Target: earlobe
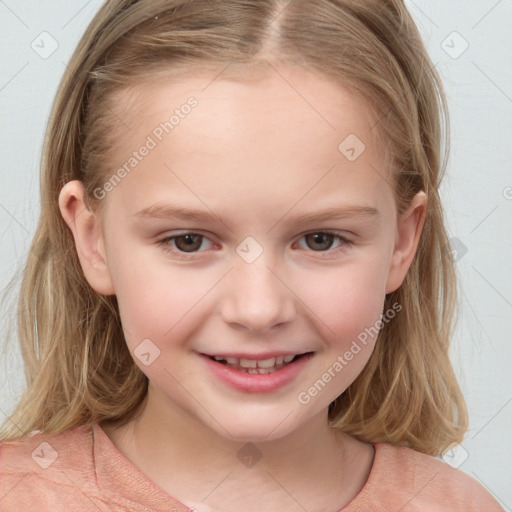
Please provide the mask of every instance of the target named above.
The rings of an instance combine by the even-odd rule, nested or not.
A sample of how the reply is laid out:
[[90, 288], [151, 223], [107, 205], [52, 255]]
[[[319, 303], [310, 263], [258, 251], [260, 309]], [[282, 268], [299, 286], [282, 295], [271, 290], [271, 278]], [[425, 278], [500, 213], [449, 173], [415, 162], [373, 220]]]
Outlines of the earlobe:
[[72, 232], [81, 266], [88, 282], [95, 291], [103, 295], [111, 295], [115, 293], [107, 261], [101, 224], [99, 217], [86, 207], [84, 199], [84, 188], [82, 182], [75, 180], [64, 185], [59, 195], [59, 206], [62, 217]]
[[386, 294], [396, 291], [401, 285], [414, 258], [419, 242], [422, 230], [425, 222], [427, 207], [427, 195], [422, 191], [415, 195], [409, 207], [398, 219], [397, 234], [390, 267], [386, 284]]

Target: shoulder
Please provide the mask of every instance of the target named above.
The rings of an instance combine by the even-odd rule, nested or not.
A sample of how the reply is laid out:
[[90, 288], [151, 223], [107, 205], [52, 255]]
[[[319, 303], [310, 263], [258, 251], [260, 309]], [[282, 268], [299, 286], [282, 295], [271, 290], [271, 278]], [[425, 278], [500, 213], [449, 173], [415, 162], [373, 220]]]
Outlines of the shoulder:
[[61, 503], [63, 494], [69, 497], [68, 503], [73, 506], [87, 506], [88, 510], [92, 505], [85, 494], [97, 495], [93, 451], [92, 427], [79, 427], [59, 434], [36, 432], [22, 439], [0, 442], [0, 488], [1, 510], [34, 510], [34, 506], [39, 510], [56, 510], [55, 506]]
[[377, 442], [374, 463], [366, 485], [361, 492], [345, 510], [352, 512], [358, 510], [393, 510], [405, 512], [438, 512], [458, 512], [463, 511], [496, 512], [504, 510], [487, 490], [477, 481], [467, 474], [432, 456], [421, 453], [406, 447], [400, 447]]

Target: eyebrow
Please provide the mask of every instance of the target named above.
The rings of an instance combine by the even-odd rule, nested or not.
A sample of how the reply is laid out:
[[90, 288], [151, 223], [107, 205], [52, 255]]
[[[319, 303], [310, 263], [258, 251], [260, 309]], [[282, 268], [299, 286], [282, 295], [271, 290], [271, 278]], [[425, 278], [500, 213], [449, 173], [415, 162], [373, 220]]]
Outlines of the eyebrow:
[[166, 204], [158, 203], [145, 208], [134, 214], [136, 218], [141, 220], [154, 218], [159, 219], [175, 218], [183, 220], [191, 220], [215, 222], [221, 222], [222, 220], [220, 216], [213, 211], [188, 209]]
[[337, 220], [356, 217], [369, 218], [374, 217], [379, 215], [379, 211], [373, 207], [362, 205], [349, 205], [351, 206], [330, 207], [317, 212], [299, 214], [288, 218], [283, 222], [290, 223], [305, 224], [325, 221], [328, 220]]
[[[380, 214], [376, 208], [364, 205], [349, 205], [351, 206], [330, 207], [317, 212], [305, 213], [290, 217], [285, 214], [278, 222], [284, 221], [287, 224], [293, 223], [302, 224], [319, 222], [329, 220], [335, 220], [356, 217], [371, 218]], [[168, 204], [158, 203], [145, 208], [134, 214], [135, 218], [140, 220], [149, 219], [164, 219], [173, 218], [186, 221], [188, 220], [208, 222], [212, 223], [219, 222], [223, 223], [222, 217], [212, 211], [188, 209]]]

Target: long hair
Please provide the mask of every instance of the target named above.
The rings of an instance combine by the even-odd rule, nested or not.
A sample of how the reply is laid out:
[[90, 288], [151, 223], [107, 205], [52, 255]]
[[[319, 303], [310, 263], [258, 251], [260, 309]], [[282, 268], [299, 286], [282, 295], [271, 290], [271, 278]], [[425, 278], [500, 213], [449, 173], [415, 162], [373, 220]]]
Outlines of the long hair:
[[93, 191], [104, 183], [109, 167], [109, 154], [123, 130], [113, 108], [116, 93], [146, 81], [162, 79], [174, 72], [198, 71], [214, 66], [239, 75], [266, 62], [291, 63], [332, 77], [366, 101], [378, 121], [375, 129], [385, 143], [391, 157], [398, 211], [403, 213], [418, 190], [425, 191], [428, 197], [426, 220], [415, 258], [401, 287], [386, 297], [385, 311], [397, 302], [404, 307], [395, 319], [382, 327], [376, 347], [363, 371], [341, 396], [329, 405], [329, 424], [361, 440], [407, 446], [425, 453], [440, 454], [455, 442], [460, 442], [467, 428], [467, 410], [448, 356], [456, 299], [456, 280], [438, 191], [447, 160], [448, 117], [441, 82], [412, 19], [401, 0], [108, 0], [94, 17], [71, 58], [57, 92], [44, 141], [41, 170], [41, 215], [22, 274], [17, 323], [28, 386], [10, 418], [3, 423], [0, 439], [17, 439], [35, 430], [55, 433], [105, 420], [128, 421], [146, 397], [148, 380], [132, 359], [125, 342], [115, 296], [101, 296], [88, 285], [79, 263], [72, 235], [59, 213], [58, 196], [63, 185], [70, 180], [82, 180], [90, 207], [102, 208]]

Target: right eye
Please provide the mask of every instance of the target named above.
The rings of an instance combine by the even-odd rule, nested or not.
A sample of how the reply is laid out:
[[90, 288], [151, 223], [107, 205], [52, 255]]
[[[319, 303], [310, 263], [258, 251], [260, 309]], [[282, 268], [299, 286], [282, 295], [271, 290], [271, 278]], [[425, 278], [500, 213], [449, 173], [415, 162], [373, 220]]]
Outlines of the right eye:
[[202, 246], [204, 241], [208, 239], [202, 234], [191, 232], [186, 232], [164, 237], [157, 242], [158, 245], [163, 247], [166, 252], [179, 253], [186, 253], [204, 252], [199, 250]]

